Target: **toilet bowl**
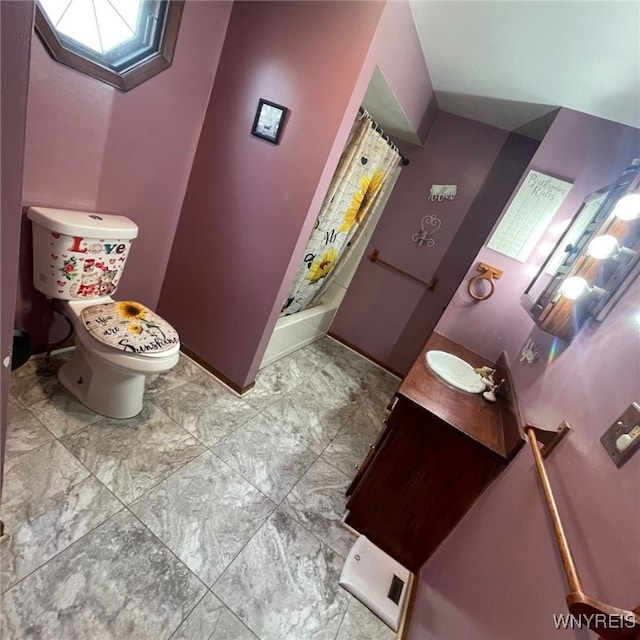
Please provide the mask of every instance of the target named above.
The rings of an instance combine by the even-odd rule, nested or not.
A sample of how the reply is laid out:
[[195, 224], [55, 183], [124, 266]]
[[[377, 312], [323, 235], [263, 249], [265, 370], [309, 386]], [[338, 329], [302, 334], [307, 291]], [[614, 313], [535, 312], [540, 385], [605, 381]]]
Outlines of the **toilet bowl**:
[[108, 345], [95, 338], [86, 328], [82, 316], [83, 309], [114, 301], [110, 298], [89, 301], [65, 301], [61, 304], [64, 315], [71, 321], [74, 328], [75, 351], [71, 360], [62, 365], [58, 373], [58, 378], [62, 385], [83, 404], [98, 414], [121, 419], [135, 416], [142, 410], [146, 376], [167, 371], [176, 365], [179, 359], [179, 342], [164, 351], [139, 354], [126, 352]]
[[110, 297], [116, 290], [126, 262], [132, 239], [137, 238], [138, 228], [134, 222], [124, 216], [37, 207], [29, 207], [28, 218], [33, 222], [33, 280], [35, 288], [51, 299], [55, 299], [73, 327], [76, 348], [73, 357], [59, 369], [58, 378], [62, 385], [83, 404], [98, 414], [116, 418], [130, 418], [142, 411], [146, 376], [167, 371], [178, 363], [180, 344], [174, 329], [152, 311], [134, 301], [117, 302]]

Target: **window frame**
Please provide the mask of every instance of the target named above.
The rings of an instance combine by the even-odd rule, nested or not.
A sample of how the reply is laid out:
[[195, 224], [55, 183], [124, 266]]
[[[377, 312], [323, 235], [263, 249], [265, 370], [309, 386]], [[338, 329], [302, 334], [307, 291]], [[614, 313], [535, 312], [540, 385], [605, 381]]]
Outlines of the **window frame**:
[[141, 50], [136, 55], [132, 55], [132, 62], [120, 71], [112, 69], [96, 61], [100, 55], [79, 44], [72, 50], [62, 41], [45, 13], [36, 1], [35, 31], [53, 59], [82, 73], [126, 92], [171, 66], [184, 5], [184, 0], [168, 0], [165, 17], [157, 48], [153, 47], [149, 54]]

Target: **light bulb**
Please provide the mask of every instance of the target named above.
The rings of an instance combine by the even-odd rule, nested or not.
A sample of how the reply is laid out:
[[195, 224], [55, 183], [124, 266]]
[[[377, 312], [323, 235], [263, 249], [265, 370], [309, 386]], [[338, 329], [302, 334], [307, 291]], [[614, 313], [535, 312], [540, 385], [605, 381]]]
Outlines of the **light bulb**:
[[618, 200], [613, 210], [614, 215], [618, 218], [625, 221], [629, 221], [634, 219], [640, 217], [640, 194], [636, 193], [628, 194]]
[[602, 235], [594, 238], [589, 242], [587, 252], [592, 257], [601, 260], [616, 257], [621, 252], [621, 248], [616, 238], [610, 235]]
[[586, 291], [590, 290], [588, 283], [581, 277], [574, 276], [565, 279], [560, 288], [560, 293], [569, 300], [575, 300], [581, 296]]

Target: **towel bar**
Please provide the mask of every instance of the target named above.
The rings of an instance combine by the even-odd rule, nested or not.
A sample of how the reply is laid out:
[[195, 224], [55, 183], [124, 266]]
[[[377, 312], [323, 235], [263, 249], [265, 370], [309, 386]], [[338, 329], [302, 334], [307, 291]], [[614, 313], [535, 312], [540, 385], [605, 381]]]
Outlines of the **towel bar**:
[[[599, 634], [602, 640], [640, 640], [640, 605], [632, 611], [617, 608], [597, 600], [585, 594], [562, 523], [543, 460], [566, 434], [571, 429], [564, 421], [557, 432], [543, 430], [529, 424], [525, 426], [525, 432], [528, 436], [540, 481], [553, 527], [554, 534], [562, 560], [570, 591], [566, 599], [570, 613], [582, 621], [586, 621], [590, 629]], [[541, 450], [539, 446], [539, 440], [547, 445]], [[618, 621], [612, 625], [614, 620]]]
[[379, 258], [379, 250], [375, 249], [368, 257], [369, 260], [374, 263], [378, 263], [393, 271], [402, 275], [424, 286], [429, 290], [433, 291], [438, 283], [438, 279], [434, 277], [428, 282], [420, 279], [402, 270]]

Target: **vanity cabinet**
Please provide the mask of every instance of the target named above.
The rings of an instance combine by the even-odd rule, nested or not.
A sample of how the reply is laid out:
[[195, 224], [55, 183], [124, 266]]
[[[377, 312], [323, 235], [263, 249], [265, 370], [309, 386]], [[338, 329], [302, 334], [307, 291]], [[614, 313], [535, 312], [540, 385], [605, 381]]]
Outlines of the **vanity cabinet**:
[[[488, 485], [507, 465], [523, 444], [522, 426], [509, 378], [508, 364], [502, 360], [495, 364], [434, 332], [397, 391], [393, 407], [378, 441], [370, 451], [349, 490], [346, 523], [362, 534], [410, 570], [416, 572], [451, 531]], [[488, 402], [479, 394], [471, 394], [453, 389], [434, 374], [426, 365], [424, 353], [433, 349], [447, 351], [462, 358], [474, 366], [490, 365], [497, 368], [497, 377], [507, 379], [505, 394], [495, 403]]]

